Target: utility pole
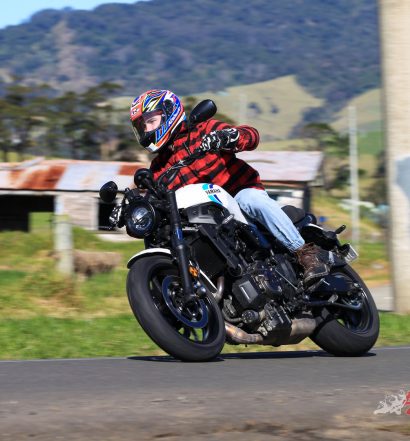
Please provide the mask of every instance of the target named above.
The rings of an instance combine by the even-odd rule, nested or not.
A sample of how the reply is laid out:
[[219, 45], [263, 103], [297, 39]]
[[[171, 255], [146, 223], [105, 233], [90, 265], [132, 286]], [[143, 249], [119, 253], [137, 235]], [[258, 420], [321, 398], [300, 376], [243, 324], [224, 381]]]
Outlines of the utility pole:
[[360, 238], [360, 199], [359, 190], [358, 167], [357, 129], [357, 124], [356, 107], [352, 105], [348, 107], [349, 117], [349, 152], [350, 174], [351, 204], [352, 234], [352, 242], [356, 249], [359, 250]]
[[239, 112], [238, 117], [239, 123], [240, 125], [244, 125], [246, 124], [247, 116], [247, 94], [245, 93], [241, 93], [239, 97]]
[[389, 228], [389, 246], [395, 311], [399, 313], [410, 313], [410, 307], [410, 109], [410, 0], [379, 0], [380, 30], [382, 57], [383, 98], [385, 133], [385, 141], [387, 164], [388, 194], [390, 211]]

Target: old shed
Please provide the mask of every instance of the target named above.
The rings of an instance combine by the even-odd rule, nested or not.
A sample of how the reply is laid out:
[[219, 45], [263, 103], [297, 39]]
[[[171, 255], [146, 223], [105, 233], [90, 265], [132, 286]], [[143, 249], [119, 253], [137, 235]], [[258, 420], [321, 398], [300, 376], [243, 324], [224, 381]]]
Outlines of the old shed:
[[[114, 205], [102, 203], [97, 192], [103, 183], [112, 180], [116, 182], [120, 190], [133, 185], [133, 177], [135, 170], [148, 165], [140, 162], [110, 162], [36, 158], [36, 159], [19, 163], [0, 163], [0, 230], [28, 230], [30, 212], [53, 212], [57, 214], [68, 214], [73, 224], [92, 230], [105, 229], [108, 225], [108, 217]], [[321, 152], [252, 151], [239, 153], [238, 156], [257, 169], [269, 194], [282, 205], [290, 204], [302, 208], [309, 209], [310, 201], [310, 186], [320, 184], [320, 171], [323, 157]]]
[[114, 180], [120, 189], [133, 185], [133, 176], [136, 169], [146, 166], [142, 163], [85, 161], [57, 159], [49, 160], [41, 158], [19, 163], [0, 163], [0, 230], [22, 230], [27, 231], [29, 227], [29, 213], [34, 212], [53, 212], [59, 214], [69, 214], [71, 221], [76, 225], [93, 230], [102, 229], [108, 225], [108, 217], [114, 204], [104, 204], [99, 198], [98, 192], [101, 185], [110, 180]]

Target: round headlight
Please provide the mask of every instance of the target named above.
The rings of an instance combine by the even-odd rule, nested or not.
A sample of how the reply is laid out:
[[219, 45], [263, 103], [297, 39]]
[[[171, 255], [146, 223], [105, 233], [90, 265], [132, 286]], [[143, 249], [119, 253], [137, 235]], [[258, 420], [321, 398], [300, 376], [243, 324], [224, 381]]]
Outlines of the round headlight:
[[155, 225], [156, 218], [154, 209], [150, 204], [144, 201], [141, 201], [129, 208], [126, 224], [127, 229], [127, 233], [132, 236], [137, 238], [141, 238], [145, 237], [149, 235], [153, 232]]

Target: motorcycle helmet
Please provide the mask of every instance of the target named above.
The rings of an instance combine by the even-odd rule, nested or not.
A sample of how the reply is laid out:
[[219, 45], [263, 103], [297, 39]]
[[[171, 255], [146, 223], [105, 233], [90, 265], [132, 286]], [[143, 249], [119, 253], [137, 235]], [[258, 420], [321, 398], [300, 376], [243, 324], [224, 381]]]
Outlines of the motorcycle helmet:
[[139, 143], [147, 150], [152, 153], [157, 152], [171, 141], [179, 131], [182, 123], [186, 118], [183, 106], [178, 97], [172, 92], [168, 90], [159, 90], [156, 89], [145, 92], [134, 100], [131, 106], [130, 113], [130, 117], [134, 133]]

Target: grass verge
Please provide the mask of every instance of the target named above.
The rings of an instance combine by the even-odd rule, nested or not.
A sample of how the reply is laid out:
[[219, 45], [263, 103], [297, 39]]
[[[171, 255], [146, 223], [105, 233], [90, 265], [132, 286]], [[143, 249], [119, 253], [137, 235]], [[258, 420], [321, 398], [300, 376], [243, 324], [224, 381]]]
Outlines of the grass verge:
[[[145, 334], [135, 320], [130, 310], [125, 292], [126, 270], [125, 265], [128, 258], [142, 248], [142, 243], [137, 241], [122, 243], [105, 242], [96, 235], [78, 228], [74, 229], [75, 249], [98, 251], [115, 251], [121, 253], [123, 263], [111, 273], [97, 274], [87, 278], [76, 277], [69, 280], [54, 271], [55, 261], [52, 251], [52, 233], [50, 219], [44, 216], [34, 220], [32, 233], [12, 232], [0, 233], [0, 248], [9, 252], [0, 253], [0, 359], [72, 358], [110, 356], [144, 356], [164, 354]], [[373, 225], [362, 223], [363, 237], [368, 238], [361, 247], [361, 257], [355, 267], [365, 280], [384, 281], [388, 273], [384, 244]], [[381, 313], [381, 332], [378, 345], [410, 345], [410, 317]], [[278, 349], [268, 346], [225, 346], [224, 352], [243, 352], [318, 349], [309, 339], [298, 345], [284, 346]], [[319, 205], [332, 224], [345, 223], [347, 215], [331, 203], [323, 199]], [[343, 217], [335, 219], [336, 214]]]
[[[17, 319], [3, 319], [0, 323], [0, 359], [32, 359], [67, 358], [147, 356], [164, 355], [164, 352], [155, 345], [142, 330], [130, 313], [117, 316], [87, 319], [73, 319], [46, 317], [38, 317], [21, 320]], [[405, 316], [389, 313], [381, 313], [381, 331], [377, 346], [398, 345], [410, 345], [410, 315]], [[297, 345], [293, 345], [276, 348], [269, 346], [235, 346], [225, 345], [223, 353], [319, 349], [314, 343], [308, 339]]]

